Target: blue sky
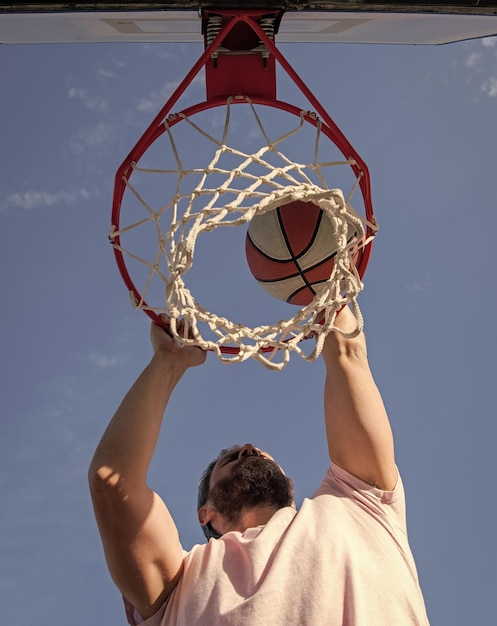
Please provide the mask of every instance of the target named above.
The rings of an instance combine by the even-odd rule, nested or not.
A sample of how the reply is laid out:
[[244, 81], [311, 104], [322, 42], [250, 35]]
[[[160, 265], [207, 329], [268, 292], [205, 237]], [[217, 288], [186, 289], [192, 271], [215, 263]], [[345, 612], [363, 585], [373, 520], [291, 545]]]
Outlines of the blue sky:
[[[114, 626], [125, 623], [119, 598], [106, 571], [86, 487], [86, 470], [96, 444], [123, 395], [149, 359], [148, 321], [143, 313], [133, 311], [107, 241], [115, 170], [202, 50], [197, 44], [1, 45], [2, 94], [0, 124], [3, 150], [0, 193], [2, 308], [2, 413], [0, 429], [0, 597], [3, 621], [19, 626], [82, 625], [94, 620]], [[360, 301], [365, 318], [371, 363], [392, 420], [398, 461], [407, 490], [409, 531], [432, 625], [493, 624], [497, 617], [497, 542], [495, 538], [496, 417], [494, 316], [496, 293], [493, 271], [497, 189], [497, 37], [435, 47], [289, 44], [280, 47], [370, 167], [375, 210], [380, 226]], [[205, 366], [190, 372], [180, 384], [169, 407], [150, 477], [151, 485], [164, 496], [178, 524], [185, 548], [202, 540], [195, 514], [196, 482], [205, 465], [225, 445], [250, 441], [272, 452], [295, 482], [298, 501], [312, 492], [327, 467], [322, 414], [323, 366], [294, 359], [283, 373], [271, 373], [255, 362], [225, 366], [210, 355]], [[190, 104], [204, 98], [201, 79], [191, 88]], [[281, 83], [278, 96], [291, 101], [291, 95]]]

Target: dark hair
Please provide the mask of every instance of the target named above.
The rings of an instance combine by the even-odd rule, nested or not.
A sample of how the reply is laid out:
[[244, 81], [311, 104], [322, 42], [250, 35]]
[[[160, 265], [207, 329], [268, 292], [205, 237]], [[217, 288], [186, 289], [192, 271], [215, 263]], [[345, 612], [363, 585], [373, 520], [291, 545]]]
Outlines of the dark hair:
[[[217, 457], [212, 461], [210, 463], [204, 471], [200, 479], [198, 486], [197, 512], [203, 506], [205, 505], [208, 499], [210, 491], [210, 480], [213, 469], [219, 459], [227, 453], [240, 447], [240, 446], [235, 445], [228, 448], [221, 450]], [[201, 526], [204, 534], [208, 540], [211, 538], [220, 538], [221, 536], [218, 532], [214, 530], [209, 522], [205, 526]]]

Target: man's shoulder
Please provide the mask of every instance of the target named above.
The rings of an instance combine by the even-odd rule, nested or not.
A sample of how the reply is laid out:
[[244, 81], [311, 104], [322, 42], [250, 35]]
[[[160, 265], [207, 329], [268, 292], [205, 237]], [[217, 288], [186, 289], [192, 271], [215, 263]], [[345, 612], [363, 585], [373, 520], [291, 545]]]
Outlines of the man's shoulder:
[[383, 490], [367, 483], [332, 462], [321, 484], [314, 493], [311, 500], [315, 502], [318, 507], [333, 510], [334, 514], [340, 509], [349, 510], [354, 510], [358, 508], [370, 517], [379, 520], [388, 517], [394, 525], [406, 530], [406, 509], [404, 489], [402, 479], [399, 472], [396, 485], [393, 490]]

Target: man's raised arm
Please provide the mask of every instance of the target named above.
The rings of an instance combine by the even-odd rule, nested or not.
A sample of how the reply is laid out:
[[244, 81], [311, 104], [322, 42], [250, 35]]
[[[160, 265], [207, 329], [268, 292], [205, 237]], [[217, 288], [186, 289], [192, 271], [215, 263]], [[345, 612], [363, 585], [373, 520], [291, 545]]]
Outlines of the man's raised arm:
[[[331, 332], [326, 338], [322, 354], [326, 365], [325, 400], [325, 415], [327, 438], [330, 458], [332, 462], [364, 481], [385, 490], [393, 489], [397, 481], [397, 470], [395, 466], [393, 436], [383, 402], [370, 370], [367, 357], [366, 342], [363, 332], [353, 339], [347, 339], [337, 332]], [[344, 331], [352, 331], [355, 327], [355, 318], [346, 306], [337, 317], [335, 324]]]
[[89, 482], [96, 517], [110, 574], [120, 591], [137, 609], [144, 619], [153, 615], [174, 587], [181, 572], [183, 555], [176, 527], [163, 501], [146, 484], [147, 473], [157, 441], [164, 412], [173, 390], [187, 368], [204, 363], [206, 353], [195, 347], [179, 348], [172, 340], [165, 330], [154, 324], [150, 333], [155, 355], [128, 393], [115, 414], [97, 448], [89, 470]]

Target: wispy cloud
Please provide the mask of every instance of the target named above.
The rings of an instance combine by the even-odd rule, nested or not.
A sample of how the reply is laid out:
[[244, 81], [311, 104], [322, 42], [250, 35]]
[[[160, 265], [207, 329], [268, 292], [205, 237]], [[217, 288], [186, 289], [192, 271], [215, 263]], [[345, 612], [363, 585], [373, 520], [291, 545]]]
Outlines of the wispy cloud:
[[94, 350], [90, 350], [88, 355], [88, 359], [91, 364], [103, 369], [117, 366], [120, 362], [119, 358], [116, 356], [105, 354], [101, 352]]
[[101, 148], [107, 145], [111, 142], [114, 135], [114, 125], [104, 122], [100, 122], [91, 128], [82, 130], [71, 140], [71, 148], [74, 153], [81, 153], [89, 149]]
[[477, 66], [481, 59], [481, 54], [477, 52], [473, 51], [474, 52], [471, 52], [465, 63], [466, 67], [471, 68], [473, 68]]
[[417, 280], [412, 282], [405, 285], [405, 289], [408, 291], [419, 292], [423, 292], [429, 290], [432, 286], [432, 282], [430, 278], [426, 278], [423, 280]]
[[[468, 84], [472, 83], [478, 85], [479, 92], [491, 98], [497, 97], [497, 74], [495, 70], [495, 50], [497, 43], [497, 37], [489, 37], [481, 39], [477, 42], [472, 42], [468, 45], [469, 53], [464, 62], [465, 67], [469, 70], [466, 83]], [[474, 93], [476, 101], [480, 99]]]
[[60, 204], [72, 204], [79, 200], [87, 200], [91, 198], [91, 194], [86, 188], [81, 188], [70, 191], [64, 190], [59, 190], [54, 192], [35, 190], [21, 191], [13, 193], [0, 202], [0, 211], [4, 211], [8, 209], [14, 209], [33, 210], [41, 208], [48, 208]]
[[108, 101], [104, 98], [98, 95], [93, 95], [89, 94], [87, 90], [83, 88], [79, 87], [70, 87], [68, 93], [69, 99], [76, 99], [82, 101], [85, 106], [89, 109], [93, 111], [102, 112], [107, 112], [109, 105]]
[[485, 93], [490, 97], [497, 97], [497, 77], [490, 77], [489, 79], [484, 82], [481, 86], [481, 90]]
[[106, 81], [116, 77], [116, 73], [110, 70], [108, 70], [104, 68], [100, 68], [97, 73], [98, 77], [103, 81]]
[[[154, 113], [158, 112], [180, 83], [182, 79], [179, 78], [175, 80], [166, 82], [160, 90], [151, 93], [146, 97], [141, 98], [137, 101], [136, 110], [141, 113]], [[205, 79], [203, 74], [195, 77], [187, 89], [190, 89], [205, 85]]]
[[493, 36], [495, 37], [488, 37], [481, 39], [481, 43], [484, 47], [488, 47], [492, 48], [496, 46], [497, 44], [497, 37]]
[[159, 90], [151, 93], [147, 96], [139, 99], [136, 105], [136, 110], [141, 113], [155, 113], [161, 108], [179, 84], [181, 80], [177, 80], [168, 82]]

